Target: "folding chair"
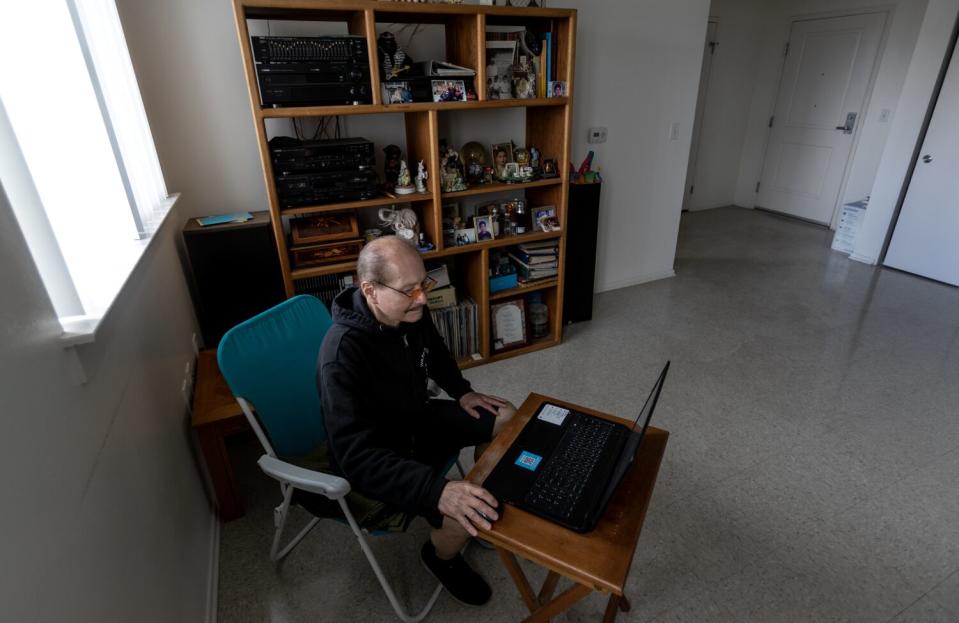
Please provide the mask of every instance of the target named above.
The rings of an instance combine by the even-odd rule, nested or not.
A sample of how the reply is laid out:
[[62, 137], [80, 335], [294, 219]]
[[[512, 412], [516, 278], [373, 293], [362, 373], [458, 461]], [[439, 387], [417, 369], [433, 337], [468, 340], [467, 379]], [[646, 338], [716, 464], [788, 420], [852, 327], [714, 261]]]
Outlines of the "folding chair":
[[295, 489], [316, 494], [336, 501], [398, 617], [406, 623], [418, 623], [428, 614], [443, 587], [438, 584], [424, 608], [416, 615], [408, 614], [400, 604], [366, 539], [366, 534], [379, 535], [388, 533], [368, 531], [360, 527], [346, 501], [351, 485], [344, 478], [296, 466], [279, 458], [306, 455], [327, 441], [315, 376], [319, 350], [324, 336], [332, 323], [329, 313], [322, 303], [313, 296], [301, 295], [292, 298], [232, 328], [221, 340], [217, 355], [220, 369], [266, 453], [257, 462], [265, 474], [279, 481], [283, 500], [274, 510], [275, 531], [270, 556], [274, 562], [281, 560], [318, 524], [320, 517], [314, 516], [302, 531], [280, 550], [281, 539]]

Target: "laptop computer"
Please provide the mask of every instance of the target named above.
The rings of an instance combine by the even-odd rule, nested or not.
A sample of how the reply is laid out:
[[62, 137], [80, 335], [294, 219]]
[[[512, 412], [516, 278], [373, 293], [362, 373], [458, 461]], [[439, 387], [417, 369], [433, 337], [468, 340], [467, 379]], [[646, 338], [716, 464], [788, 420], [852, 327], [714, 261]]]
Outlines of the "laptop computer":
[[633, 461], [657, 404], [670, 364], [667, 362], [631, 428], [608, 420], [549, 403], [544, 403], [529, 421], [482, 485], [501, 502], [505, 502], [578, 532], [587, 532], [593, 529], [626, 472]]

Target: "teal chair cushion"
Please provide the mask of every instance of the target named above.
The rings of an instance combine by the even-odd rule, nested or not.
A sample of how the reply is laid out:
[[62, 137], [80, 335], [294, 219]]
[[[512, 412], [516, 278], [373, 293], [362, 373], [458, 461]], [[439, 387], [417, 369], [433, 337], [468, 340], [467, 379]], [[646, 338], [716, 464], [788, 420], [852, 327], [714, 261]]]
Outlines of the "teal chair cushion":
[[243, 398], [253, 406], [260, 424], [278, 456], [304, 456], [316, 451], [327, 439], [323, 423], [320, 399], [315, 376], [319, 351], [324, 337], [332, 322], [329, 312], [320, 300], [307, 294], [292, 298], [234, 327], [224, 335], [218, 348], [218, 365], [234, 396]]

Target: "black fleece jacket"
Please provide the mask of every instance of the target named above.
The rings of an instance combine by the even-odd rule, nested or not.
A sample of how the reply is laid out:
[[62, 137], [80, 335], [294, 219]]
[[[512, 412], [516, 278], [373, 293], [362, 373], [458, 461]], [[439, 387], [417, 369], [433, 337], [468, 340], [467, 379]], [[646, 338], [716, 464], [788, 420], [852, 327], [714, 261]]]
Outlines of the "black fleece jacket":
[[342, 291], [333, 302], [332, 315], [334, 323], [326, 335], [320, 351], [317, 378], [333, 469], [347, 478], [353, 488], [365, 496], [382, 501], [410, 513], [435, 517], [440, 496], [447, 480], [434, 474], [430, 466], [411, 459], [412, 432], [424, 415], [428, 394], [428, 377], [432, 379], [456, 401], [471, 389], [432, 323], [428, 309], [417, 323], [402, 323], [397, 329], [380, 324], [369, 309], [360, 289], [353, 287]]

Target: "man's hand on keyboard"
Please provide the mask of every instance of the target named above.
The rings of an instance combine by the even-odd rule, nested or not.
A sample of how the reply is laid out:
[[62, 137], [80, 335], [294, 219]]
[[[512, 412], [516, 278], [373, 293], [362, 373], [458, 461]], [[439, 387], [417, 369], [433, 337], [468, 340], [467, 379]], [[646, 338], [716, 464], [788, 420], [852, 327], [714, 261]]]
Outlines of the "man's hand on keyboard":
[[507, 406], [511, 406], [509, 402], [496, 396], [484, 394], [476, 392], [469, 392], [460, 397], [459, 402], [462, 408], [471, 416], [478, 419], [480, 415], [476, 408], [481, 407], [496, 415], [501, 407]]
[[495, 509], [498, 503], [490, 493], [481, 487], [466, 481], [451, 481], [445, 485], [439, 501], [438, 508], [441, 513], [459, 522], [471, 536], [477, 536], [477, 527], [488, 530], [492, 527], [490, 522], [498, 519], [498, 515]]

